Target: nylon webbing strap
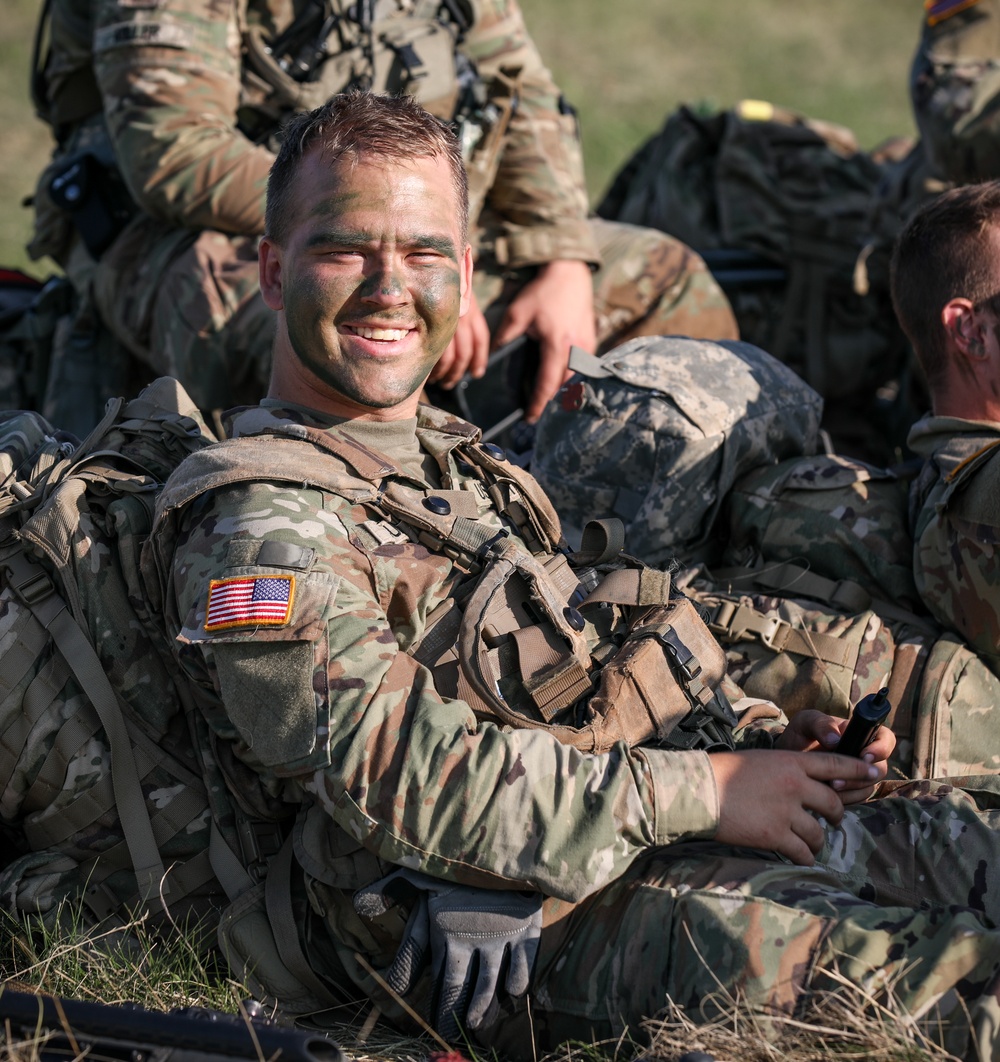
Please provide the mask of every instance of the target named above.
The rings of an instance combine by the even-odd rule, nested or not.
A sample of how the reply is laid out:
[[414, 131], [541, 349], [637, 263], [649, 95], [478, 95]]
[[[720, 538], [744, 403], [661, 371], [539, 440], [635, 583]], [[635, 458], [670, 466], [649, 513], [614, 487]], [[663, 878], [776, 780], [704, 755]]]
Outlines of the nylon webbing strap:
[[789, 652], [845, 667], [852, 667], [855, 650], [846, 640], [825, 634], [798, 630], [779, 617], [757, 611], [745, 602], [721, 601], [708, 622], [709, 629], [722, 641], [732, 643], [748, 638], [756, 640], [777, 652]]
[[73, 618], [42, 567], [34, 563], [21, 551], [4, 558], [3, 562], [9, 573], [11, 587], [50, 633], [64, 658], [97, 712], [110, 745], [111, 767], [116, 805], [131, 856], [140, 896], [154, 908], [159, 908], [159, 891], [167, 892], [163, 866], [153, 834], [132, 751], [131, 743], [118, 700], [92, 645]]
[[671, 580], [670, 573], [652, 568], [624, 568], [610, 572], [583, 602], [583, 606], [604, 602], [632, 606], [663, 605], [668, 603]]
[[222, 834], [213, 815], [211, 819], [209, 853], [212, 869], [231, 902], [253, 887], [254, 882], [244, 866]]
[[600, 358], [573, 344], [570, 349], [569, 367], [570, 371], [592, 378], [605, 378], [614, 375]]
[[753, 584], [764, 588], [797, 593], [827, 603], [837, 610], [853, 613], [860, 613], [872, 607], [872, 595], [859, 584], [851, 580], [830, 580], [792, 562], [767, 567], [753, 573]]
[[588, 521], [582, 533], [580, 549], [574, 553], [573, 559], [575, 563], [594, 565], [607, 563], [616, 559], [625, 547], [625, 526], [622, 520], [616, 517], [610, 517]]
[[550, 722], [554, 716], [590, 691], [592, 683], [587, 672], [575, 657], [567, 658], [565, 645], [550, 627], [537, 625], [514, 630], [510, 633], [517, 647], [519, 668], [523, 684], [546, 722]]
[[267, 916], [273, 933], [279, 956], [289, 971], [321, 1000], [330, 1004], [336, 1004], [340, 1002], [314, 972], [301, 946], [301, 940], [291, 901], [291, 875], [293, 863], [292, 835], [290, 834], [270, 864], [265, 886], [265, 901]]

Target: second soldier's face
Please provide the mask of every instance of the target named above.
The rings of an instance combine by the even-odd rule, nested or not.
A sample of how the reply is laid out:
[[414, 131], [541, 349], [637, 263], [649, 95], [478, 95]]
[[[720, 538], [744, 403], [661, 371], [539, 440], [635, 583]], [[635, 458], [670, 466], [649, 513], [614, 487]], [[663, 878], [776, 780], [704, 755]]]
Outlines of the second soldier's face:
[[261, 256], [262, 288], [270, 306], [281, 311], [275, 359], [293, 357], [305, 372], [318, 404], [349, 416], [372, 411], [391, 416], [412, 416], [424, 381], [450, 342], [460, 315], [467, 309], [471, 279], [471, 250], [463, 243], [459, 202], [448, 163], [440, 157], [385, 161], [370, 157], [330, 164], [316, 150], [305, 156], [295, 183], [295, 216], [280, 247], [263, 240]]

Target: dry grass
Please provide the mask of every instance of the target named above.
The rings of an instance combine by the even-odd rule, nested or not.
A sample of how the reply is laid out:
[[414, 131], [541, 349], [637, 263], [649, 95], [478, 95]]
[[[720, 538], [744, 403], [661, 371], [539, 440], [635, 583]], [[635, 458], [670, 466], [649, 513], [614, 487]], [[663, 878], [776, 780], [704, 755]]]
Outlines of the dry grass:
[[[935, 1043], [933, 1014], [915, 1021], [894, 1002], [891, 986], [882, 986], [878, 998], [845, 981], [834, 991], [816, 999], [808, 1013], [794, 1018], [783, 1015], [761, 1017], [740, 1004], [722, 985], [706, 1007], [725, 1016], [697, 1024], [674, 1005], [638, 1032], [637, 1041], [625, 1036], [608, 1043], [572, 1043], [538, 1058], [540, 1062], [673, 1062], [686, 1052], [703, 1051], [719, 1062], [933, 1062], [959, 1062]], [[19, 924], [8, 918], [0, 926], [0, 970], [6, 987], [21, 991], [38, 991], [63, 997], [112, 1003], [132, 1002], [160, 1012], [187, 1006], [209, 1007], [236, 1015], [249, 992], [180, 935], [165, 940], [147, 932], [142, 922], [132, 924], [128, 935], [106, 933], [90, 938], [76, 927], [72, 917], [64, 917], [58, 933], [29, 920]], [[366, 1006], [346, 1010], [323, 1024], [323, 1030], [341, 1045], [351, 1062], [423, 1062], [442, 1048], [431, 1036], [402, 1036]], [[38, 1062], [36, 1036], [0, 1028], [0, 1058], [12, 1062]], [[464, 1047], [464, 1054], [474, 1062], [497, 1062], [489, 1053]]]

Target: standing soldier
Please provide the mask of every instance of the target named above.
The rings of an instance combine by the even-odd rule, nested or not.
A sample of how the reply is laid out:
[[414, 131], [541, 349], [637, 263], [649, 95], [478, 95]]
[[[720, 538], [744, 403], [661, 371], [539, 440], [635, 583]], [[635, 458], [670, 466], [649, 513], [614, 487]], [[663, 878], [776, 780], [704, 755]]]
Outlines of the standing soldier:
[[[736, 338], [736, 326], [727, 302], [697, 254], [662, 233], [589, 219], [575, 115], [552, 80], [528, 34], [515, 0], [48, 0], [50, 47], [34, 78], [36, 104], [55, 132], [58, 149], [38, 185], [33, 256], [49, 255], [66, 268], [83, 300], [75, 335], [61, 346], [69, 358], [84, 357], [92, 318], [89, 293], [103, 323], [144, 367], [179, 378], [203, 409], [260, 396], [266, 386], [274, 324], [259, 295], [255, 246], [263, 230], [265, 182], [285, 119], [349, 87], [412, 95], [458, 131], [472, 188], [471, 217], [478, 275], [473, 307], [431, 378], [447, 387], [484, 372], [490, 348], [526, 332], [540, 341], [540, 366], [526, 412], [532, 421], [565, 377], [570, 344], [601, 351], [633, 335], [675, 332], [714, 338]], [[49, 396], [57, 397], [74, 370], [58, 362], [50, 375]]]

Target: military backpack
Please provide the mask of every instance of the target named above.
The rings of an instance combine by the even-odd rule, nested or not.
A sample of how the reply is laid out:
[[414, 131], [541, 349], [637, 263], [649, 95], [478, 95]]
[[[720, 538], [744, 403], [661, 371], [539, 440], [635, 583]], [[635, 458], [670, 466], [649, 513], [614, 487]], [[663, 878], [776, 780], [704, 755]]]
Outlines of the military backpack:
[[[790, 365], [827, 400], [830, 426], [864, 453], [880, 445], [890, 427], [893, 444], [905, 438], [906, 423], [881, 424], [879, 433], [854, 438], [858, 425], [833, 416], [836, 402], [860, 395], [873, 400], [879, 387], [906, 375], [910, 351], [893, 315], [887, 285], [855, 285], [855, 269], [865, 241], [870, 204], [884, 170], [881, 162], [859, 149], [851, 131], [755, 100], [746, 100], [729, 110], [703, 113], [686, 106], [669, 115], [661, 131], [648, 140], [618, 173], [596, 211], [601, 217], [663, 229], [701, 253], [733, 304], [742, 337]], [[890, 406], [884, 415], [904, 421], [909, 413]], [[889, 455], [873, 450], [880, 461]]]
[[175, 380], [158, 380], [131, 402], [112, 401], [103, 420], [83, 442], [50, 425], [39, 413], [14, 411], [0, 414], [0, 799], [4, 830], [22, 852], [2, 870], [6, 900], [13, 909], [53, 913], [63, 898], [81, 896], [87, 913], [95, 921], [170, 908], [171, 918], [199, 917], [218, 905], [220, 890], [209, 856], [210, 808], [199, 765], [191, 755], [183, 692], [175, 683], [170, 648], [146, 606], [138, 577], [138, 552], [150, 528], [155, 497], [168, 474], [184, 457], [214, 440], [211, 432]]

